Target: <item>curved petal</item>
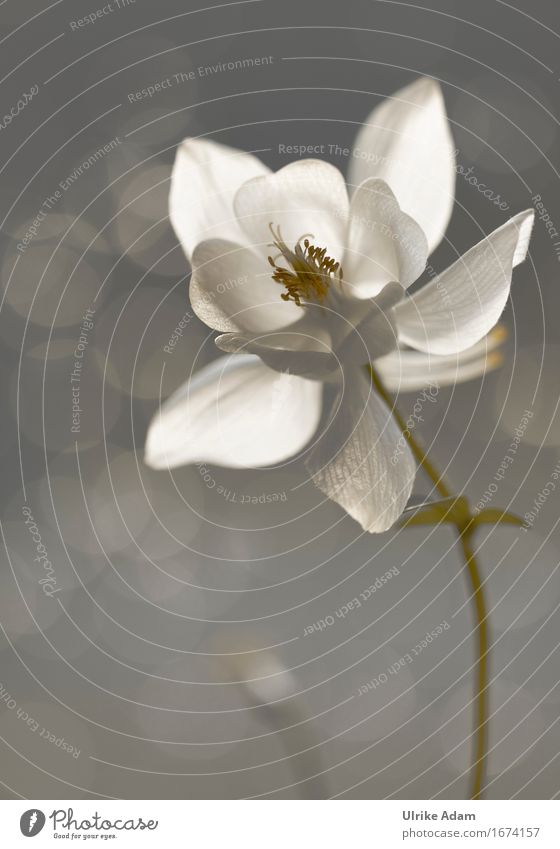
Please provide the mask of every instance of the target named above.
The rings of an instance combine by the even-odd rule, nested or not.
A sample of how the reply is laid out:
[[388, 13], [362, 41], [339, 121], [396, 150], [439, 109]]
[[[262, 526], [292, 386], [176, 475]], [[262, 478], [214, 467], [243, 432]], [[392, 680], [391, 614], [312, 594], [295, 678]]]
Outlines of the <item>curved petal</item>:
[[251, 154], [205, 139], [187, 138], [178, 148], [172, 173], [169, 206], [170, 221], [189, 261], [195, 246], [198, 242], [217, 236], [244, 243], [245, 237], [238, 224], [233, 211], [233, 198], [240, 185], [251, 178], [269, 173], [269, 169], [256, 157]]
[[202, 461], [209, 462], [232, 468], [262, 467], [282, 462], [301, 450], [316, 431], [321, 413], [321, 384], [290, 375], [277, 373], [266, 367], [254, 356], [220, 357], [204, 368], [173, 394], [153, 417], [146, 440], [145, 461], [152, 468], [165, 469]]
[[397, 92], [374, 109], [358, 134], [354, 145], [349, 175], [350, 185], [357, 186], [370, 176], [384, 179], [394, 192], [403, 210], [414, 218], [427, 236], [430, 252], [437, 246], [443, 237], [453, 208], [455, 179], [455, 153], [441, 89], [437, 82], [428, 78], [421, 78]]
[[302, 309], [293, 302], [285, 302], [280, 296], [283, 288], [272, 280], [270, 266], [255, 252], [238, 244], [220, 239], [214, 239], [197, 244], [192, 257], [193, 271], [189, 291], [192, 307], [199, 318], [210, 327], [221, 332], [258, 331], [264, 332], [287, 327], [301, 318]]
[[[228, 333], [217, 337], [215, 341], [218, 348], [223, 351], [234, 354], [256, 354], [270, 369], [318, 381], [334, 381], [341, 372], [341, 366], [327, 338], [323, 344], [317, 339], [310, 340], [305, 331], [295, 329], [290, 331], [253, 336]], [[313, 348], [306, 347], [311, 340]]]
[[478, 343], [462, 352], [450, 355], [433, 355], [418, 351], [408, 350], [396, 350], [376, 361], [375, 367], [385, 386], [390, 392], [409, 392], [432, 387], [438, 388], [465, 382], [479, 377], [499, 367], [503, 362], [503, 356], [497, 349], [506, 337], [501, 327], [497, 327]]
[[390, 528], [401, 515], [411, 494], [416, 470], [416, 465], [406, 442], [386, 405], [363, 376], [357, 375], [344, 387], [344, 394], [335, 402], [329, 425], [310, 453], [305, 462], [315, 484], [324, 494], [337, 503], [369, 532], [382, 532]]
[[393, 310], [394, 306], [402, 300], [405, 291], [400, 284], [393, 282], [383, 287], [376, 297], [361, 300], [357, 299], [345, 302], [343, 311], [341, 311], [339, 320], [333, 323], [333, 346], [338, 358], [345, 364], [362, 365], [372, 362], [385, 355], [397, 347], [398, 339]]
[[512, 268], [526, 257], [534, 216], [533, 210], [527, 210], [515, 216], [471, 249], [445, 271], [409, 298], [402, 301], [394, 308], [400, 340], [422, 351], [437, 354], [451, 354], [466, 349], [481, 339], [497, 322], [505, 306], [510, 292]]
[[279, 371], [285, 371], [311, 379], [335, 382], [342, 379], [344, 367], [351, 366], [357, 368], [382, 356], [393, 350], [397, 344], [397, 333], [392, 314], [392, 307], [402, 298], [404, 289], [396, 282], [386, 285], [376, 299], [345, 301], [343, 309], [337, 308], [334, 299], [328, 309], [324, 306], [308, 307], [300, 320], [289, 327], [275, 332], [241, 333], [226, 333], [216, 338], [216, 344], [221, 350], [231, 353], [252, 353], [258, 355], [269, 367]]
[[402, 211], [392, 191], [382, 179], [369, 178], [360, 185], [353, 196], [350, 207], [347, 240], [347, 249], [344, 256], [344, 282], [340, 288], [343, 294], [349, 293], [358, 298], [369, 298], [378, 294], [386, 284], [394, 280], [406, 287], [413, 283], [423, 272], [428, 256], [427, 240], [419, 225], [408, 215]]
[[313, 244], [327, 248], [327, 254], [340, 259], [343, 249], [349, 202], [344, 178], [336, 167], [320, 160], [305, 159], [291, 163], [273, 174], [248, 181], [239, 188], [234, 200], [234, 208], [240, 224], [251, 244], [266, 256], [274, 254], [276, 249], [270, 247], [273, 238], [270, 229], [270, 224], [279, 229], [286, 244], [292, 249], [302, 236], [308, 235]]

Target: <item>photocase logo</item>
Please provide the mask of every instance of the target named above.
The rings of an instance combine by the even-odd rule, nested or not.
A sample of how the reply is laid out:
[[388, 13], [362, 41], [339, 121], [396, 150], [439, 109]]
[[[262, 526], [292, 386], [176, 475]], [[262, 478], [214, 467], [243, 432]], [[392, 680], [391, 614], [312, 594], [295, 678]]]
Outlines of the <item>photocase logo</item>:
[[29, 837], [34, 837], [43, 829], [46, 819], [45, 814], [41, 811], [37, 809], [31, 809], [22, 814], [20, 821], [20, 829], [23, 835]]

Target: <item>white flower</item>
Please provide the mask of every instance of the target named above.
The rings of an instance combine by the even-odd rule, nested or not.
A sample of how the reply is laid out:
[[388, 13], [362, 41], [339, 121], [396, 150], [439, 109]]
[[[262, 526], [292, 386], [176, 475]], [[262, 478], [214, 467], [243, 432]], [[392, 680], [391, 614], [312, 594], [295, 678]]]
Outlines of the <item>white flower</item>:
[[160, 469], [203, 460], [231, 467], [260, 467], [281, 463], [303, 449], [316, 433], [321, 415], [324, 382], [338, 387], [326, 427], [306, 451], [305, 461], [316, 485], [370, 532], [386, 531], [401, 514], [411, 494], [416, 467], [407, 445], [399, 451], [398, 463], [391, 462], [401, 434], [389, 410], [365, 377], [363, 365], [372, 362], [389, 388], [414, 389], [433, 381], [444, 383], [481, 373], [486, 351], [497, 341], [484, 339], [497, 322], [509, 296], [512, 268], [526, 257], [533, 219], [533, 210], [520, 212], [410, 297], [406, 290], [424, 271], [429, 253], [442, 240], [454, 201], [454, 148], [439, 85], [430, 79], [420, 79], [375, 109], [357, 136], [351, 159], [348, 190], [341, 174], [332, 164], [312, 159], [295, 161], [273, 174], [256, 157], [207, 140], [186, 139], [178, 151], [172, 178], [169, 216], [193, 268], [190, 290], [191, 305], [200, 319], [219, 334], [215, 344], [230, 355], [201, 370], [163, 405], [154, 417], [147, 438], [146, 463]]

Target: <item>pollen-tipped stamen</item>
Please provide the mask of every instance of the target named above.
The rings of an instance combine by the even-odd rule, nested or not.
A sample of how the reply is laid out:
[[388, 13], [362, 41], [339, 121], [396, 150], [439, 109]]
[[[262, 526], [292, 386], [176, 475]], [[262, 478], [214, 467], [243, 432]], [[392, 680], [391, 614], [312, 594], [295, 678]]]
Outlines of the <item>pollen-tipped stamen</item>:
[[[274, 271], [271, 278], [285, 287], [286, 292], [281, 293], [281, 298], [286, 301], [293, 300], [297, 306], [303, 306], [302, 301], [323, 303], [327, 296], [332, 279], [342, 280], [342, 269], [335, 259], [327, 255], [327, 249], [313, 245], [307, 236], [300, 237], [293, 250], [289, 249], [282, 237], [279, 225], [274, 231], [273, 224], [268, 224], [274, 240], [272, 244], [279, 252], [275, 258], [269, 255], [268, 260]], [[289, 267], [279, 266], [276, 261], [282, 256]], [[301, 244], [303, 239], [303, 249]]]

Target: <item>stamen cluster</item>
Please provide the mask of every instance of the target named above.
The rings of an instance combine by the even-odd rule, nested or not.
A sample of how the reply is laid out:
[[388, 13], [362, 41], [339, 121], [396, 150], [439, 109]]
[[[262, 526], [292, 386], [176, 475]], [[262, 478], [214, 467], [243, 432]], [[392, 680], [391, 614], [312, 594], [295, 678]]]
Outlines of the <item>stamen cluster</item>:
[[[327, 255], [327, 248], [322, 248], [311, 244], [309, 238], [301, 236], [293, 250], [289, 249], [282, 237], [279, 226], [275, 231], [271, 223], [269, 226], [274, 239], [272, 246], [278, 248], [279, 254], [274, 258], [269, 255], [268, 260], [274, 271], [272, 279], [284, 286], [287, 291], [281, 294], [281, 298], [286, 301], [293, 300], [297, 306], [303, 306], [302, 301], [323, 303], [328, 293], [330, 284], [333, 278], [342, 279], [342, 269], [339, 262]], [[276, 261], [282, 256], [289, 267], [279, 266]]]

